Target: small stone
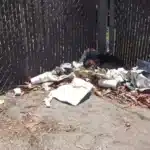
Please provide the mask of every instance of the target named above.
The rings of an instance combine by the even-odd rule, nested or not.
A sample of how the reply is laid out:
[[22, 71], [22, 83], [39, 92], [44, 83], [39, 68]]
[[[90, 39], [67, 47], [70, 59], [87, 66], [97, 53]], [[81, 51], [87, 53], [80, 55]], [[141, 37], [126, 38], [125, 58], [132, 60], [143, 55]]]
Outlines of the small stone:
[[127, 123], [126, 121], [125, 126], [129, 128], [131, 125], [128, 121]]

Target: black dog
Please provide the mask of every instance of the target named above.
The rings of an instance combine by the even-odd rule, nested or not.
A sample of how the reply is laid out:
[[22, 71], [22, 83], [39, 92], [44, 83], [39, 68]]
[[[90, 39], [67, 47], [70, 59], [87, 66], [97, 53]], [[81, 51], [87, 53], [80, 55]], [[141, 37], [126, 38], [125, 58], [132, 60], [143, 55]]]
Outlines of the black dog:
[[93, 49], [87, 49], [82, 56], [80, 60], [80, 62], [82, 61], [84, 65], [85, 68], [95, 67], [93, 68], [98, 67], [111, 69], [115, 69], [121, 67], [123, 67], [124, 66], [123, 61], [119, 59], [119, 58], [108, 53], [102, 54], [97, 51]]

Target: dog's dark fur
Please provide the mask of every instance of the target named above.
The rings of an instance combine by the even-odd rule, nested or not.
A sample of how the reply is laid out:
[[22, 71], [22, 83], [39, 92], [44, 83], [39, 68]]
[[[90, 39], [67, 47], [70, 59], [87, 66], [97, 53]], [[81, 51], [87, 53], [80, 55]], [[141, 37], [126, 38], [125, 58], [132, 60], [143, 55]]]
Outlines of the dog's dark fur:
[[93, 66], [97, 66], [103, 68], [107, 68], [109, 69], [122, 67], [124, 66], [123, 61], [119, 59], [119, 58], [108, 53], [106, 53], [102, 54], [93, 49], [88, 49], [88, 51], [85, 58], [83, 62], [85, 67], [87, 68]]

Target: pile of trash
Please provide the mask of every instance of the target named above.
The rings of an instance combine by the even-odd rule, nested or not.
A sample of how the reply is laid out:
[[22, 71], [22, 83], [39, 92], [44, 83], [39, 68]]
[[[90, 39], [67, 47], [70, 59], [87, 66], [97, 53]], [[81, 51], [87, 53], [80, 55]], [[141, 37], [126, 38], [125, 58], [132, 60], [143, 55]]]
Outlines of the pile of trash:
[[[142, 60], [138, 60], [137, 67], [135, 67], [130, 70], [125, 69], [122, 67], [122, 63], [117, 57], [107, 54], [103, 55], [92, 49], [93, 50], [87, 49], [83, 54], [79, 62], [66, 63], [62, 64], [58, 67], [51, 71], [46, 72], [35, 77], [31, 78], [30, 82], [25, 85], [18, 86], [16, 89], [14, 89], [15, 96], [20, 96], [27, 92], [36, 88], [41, 88], [49, 92], [48, 96], [44, 100], [47, 107], [51, 107], [51, 102], [54, 98], [62, 102], [68, 103], [74, 106], [79, 104], [89, 95], [93, 92], [98, 96], [103, 97], [105, 96], [117, 100], [121, 103], [134, 105], [138, 105], [150, 108], [150, 96], [149, 98], [150, 90], [150, 63]], [[111, 69], [107, 69], [111, 67]], [[110, 66], [106, 67], [103, 66]], [[116, 65], [119, 64], [119, 66]]]

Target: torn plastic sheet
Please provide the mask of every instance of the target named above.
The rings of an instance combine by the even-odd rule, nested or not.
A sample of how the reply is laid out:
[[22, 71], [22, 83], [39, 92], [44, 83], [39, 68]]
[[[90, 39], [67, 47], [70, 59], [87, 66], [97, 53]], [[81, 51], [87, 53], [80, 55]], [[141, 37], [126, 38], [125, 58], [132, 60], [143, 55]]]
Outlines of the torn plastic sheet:
[[138, 59], [137, 64], [138, 69], [140, 69], [146, 72], [150, 73], [150, 62]]
[[93, 87], [94, 86], [90, 83], [83, 80], [79, 78], [74, 78], [70, 84], [60, 86], [60, 87], [50, 92], [47, 98], [44, 99], [46, 100], [44, 100], [47, 107], [50, 107], [51, 104], [50, 104], [53, 98], [55, 98], [60, 101], [63, 102], [65, 102], [75, 106], [79, 104], [88, 93], [90, 93]]
[[132, 85], [139, 90], [142, 91], [150, 89], [150, 74], [149, 73], [142, 70], [141, 70], [134, 68], [132, 68], [134, 69], [130, 71], [130, 80]]

